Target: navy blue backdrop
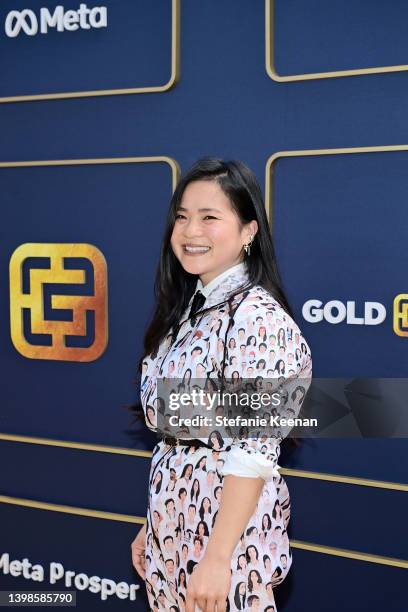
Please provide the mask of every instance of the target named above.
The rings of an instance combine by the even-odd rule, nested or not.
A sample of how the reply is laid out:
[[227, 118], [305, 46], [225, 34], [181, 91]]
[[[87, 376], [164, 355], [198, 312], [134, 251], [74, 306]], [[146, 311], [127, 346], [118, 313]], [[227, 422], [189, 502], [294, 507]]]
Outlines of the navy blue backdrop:
[[[406, 377], [408, 368], [408, 315], [395, 328], [394, 297], [408, 294], [406, 254], [408, 131], [406, 108], [408, 101], [408, 6], [404, 1], [366, 0], [356, 4], [318, 0], [187, 0], [106, 0], [107, 27], [71, 30], [6, 35], [5, 25], [8, 13], [29, 8], [38, 20], [44, 6], [52, 13], [58, 3], [44, 0], [3, 0], [0, 9], [0, 180], [2, 199], [0, 230], [0, 358], [2, 363], [0, 429], [0, 590], [45, 590], [64, 587], [62, 580], [51, 586], [46, 572], [50, 562], [60, 562], [65, 569], [142, 586], [134, 601], [77, 590], [78, 607], [83, 610], [147, 609], [143, 586], [131, 565], [130, 544], [145, 516], [149, 459], [154, 440], [144, 427], [132, 425], [126, 407], [139, 396], [133, 383], [143, 332], [153, 310], [153, 283], [166, 211], [178, 173], [204, 154], [241, 159], [255, 171], [264, 189], [283, 282], [300, 325], [312, 349], [314, 377]], [[279, 610], [403, 612], [403, 570], [408, 568], [406, 439], [309, 439], [282, 462], [292, 498], [291, 538], [295, 563], [287, 580], [275, 591]], [[107, 329], [95, 322], [94, 334], [106, 334], [106, 348], [94, 359], [68, 358], [63, 352], [48, 359], [38, 344], [35, 356], [24, 354], [11, 332], [22, 312], [11, 286], [18, 281], [9, 271], [13, 253], [22, 245], [73, 244], [94, 245], [104, 256], [106, 297], [97, 305], [107, 315]], [[310, 299], [354, 301], [360, 317], [368, 300], [382, 303], [386, 309], [386, 320], [378, 326], [307, 322], [301, 309]], [[43, 583], [5, 572], [5, 556], [45, 566]], [[44, 304], [44, 319], [59, 321], [50, 297]], [[80, 283], [72, 283], [66, 294], [78, 296]], [[66, 1], [63, 8], [78, 10], [79, 2]], [[87, 278], [87, 291], [92, 292], [92, 278]]]

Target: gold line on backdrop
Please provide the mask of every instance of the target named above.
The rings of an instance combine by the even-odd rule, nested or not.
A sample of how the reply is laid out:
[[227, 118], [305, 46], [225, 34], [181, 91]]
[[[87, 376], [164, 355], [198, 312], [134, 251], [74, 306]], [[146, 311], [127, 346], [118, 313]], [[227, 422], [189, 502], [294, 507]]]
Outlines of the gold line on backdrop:
[[[94, 518], [124, 522], [144, 524], [145, 520], [143, 517], [121, 514], [62, 505], [15, 497], [0, 495], [0, 503], [63, 513]], [[344, 558], [369, 562], [388, 566], [408, 569], [408, 560], [389, 557], [317, 544], [294, 540], [290, 540], [290, 545], [294, 548], [336, 556], [339, 556]]]
[[274, 0], [265, 0], [265, 53], [266, 71], [269, 77], [277, 82], [288, 82], [317, 79], [372, 74], [397, 72], [408, 70], [408, 65], [385, 66], [359, 69], [344, 70], [314, 73], [310, 73], [284, 76], [277, 73], [275, 66], [274, 39], [274, 29], [275, 25], [274, 18]]
[[[147, 458], [152, 457], [152, 452], [150, 451], [102, 445], [90, 443], [86, 443], [67, 441], [45, 438], [3, 433], [0, 433], [0, 441], [34, 444], [95, 452], [100, 452]], [[313, 479], [345, 484], [350, 484], [390, 490], [408, 492], [408, 484], [388, 482], [344, 475], [330, 474], [286, 468], [280, 468], [280, 473], [287, 476]]]
[[132, 449], [124, 447], [118, 447], [88, 443], [67, 441], [45, 438], [11, 434], [0, 433], [0, 441], [15, 442], [49, 446], [60, 448], [98, 452], [148, 458], [151, 458], [153, 452], [144, 450]]
[[172, 8], [171, 39], [171, 74], [169, 80], [163, 85], [157, 86], [130, 88], [66, 92], [56, 93], [47, 93], [43, 94], [0, 97], [0, 103], [17, 102], [21, 102], [37, 100], [45, 100], [60, 99], [114, 95], [153, 93], [160, 93], [165, 92], [173, 88], [178, 82], [180, 78], [180, 0], [171, 0]]
[[[64, 349], [64, 344], [61, 334], [57, 333], [52, 347], [35, 349], [25, 340], [21, 325], [22, 320], [18, 313], [24, 301], [21, 291], [21, 260], [26, 256], [27, 248], [36, 252], [42, 251], [43, 244], [29, 245], [25, 243], [15, 250], [10, 260], [10, 328], [12, 341], [15, 349], [23, 355], [30, 358], [55, 359], [77, 361], [91, 361], [99, 357], [101, 353], [105, 350], [108, 336], [106, 270], [106, 261], [102, 253], [92, 245], [79, 245], [78, 249], [86, 257], [92, 256], [95, 276], [98, 281], [95, 285], [95, 294], [91, 299], [94, 303], [89, 306], [95, 308], [96, 318], [100, 321], [96, 326], [96, 340], [90, 350], [81, 353], [81, 349]], [[172, 179], [172, 193], [175, 189], [180, 173], [178, 162], [169, 156], [147, 156], [145, 157], [127, 157], [49, 160], [36, 160], [8, 161], [0, 162], [0, 169], [20, 169], [26, 167], [44, 167], [94, 165], [111, 165], [163, 163], [170, 167]], [[48, 244], [50, 257], [61, 258], [61, 253], [73, 245], [54, 245]], [[34, 318], [34, 322], [44, 327], [45, 321]], [[73, 308], [68, 297], [64, 302], [68, 308]], [[39, 295], [41, 291], [41, 283], [37, 283], [36, 291]], [[84, 307], [83, 303], [78, 306], [79, 310]], [[12, 304], [16, 304], [15, 310]], [[54, 283], [56, 277], [54, 273]]]
[[46, 166], [64, 166], [109, 164], [144, 163], [166, 163], [170, 166], [172, 173], [172, 189], [175, 189], [180, 173], [180, 168], [176, 160], [167, 156], [151, 156], [147, 157], [123, 157], [101, 158], [68, 159], [58, 160], [37, 160], [0, 162], [0, 168], [42, 167]]
[[387, 145], [385, 146], [378, 146], [356, 147], [344, 148], [322, 149], [290, 150], [276, 152], [268, 158], [266, 165], [265, 176], [265, 205], [268, 218], [271, 227], [273, 230], [273, 225], [272, 221], [273, 213], [272, 182], [273, 172], [273, 164], [280, 158], [311, 156], [351, 154], [364, 153], [389, 152], [408, 151], [408, 145]]
[[145, 518], [124, 514], [111, 512], [66, 505], [46, 502], [23, 498], [19, 498], [5, 495], [0, 495], [0, 503], [1, 503], [49, 511], [59, 512], [74, 515], [122, 522], [136, 523], [145, 524]]

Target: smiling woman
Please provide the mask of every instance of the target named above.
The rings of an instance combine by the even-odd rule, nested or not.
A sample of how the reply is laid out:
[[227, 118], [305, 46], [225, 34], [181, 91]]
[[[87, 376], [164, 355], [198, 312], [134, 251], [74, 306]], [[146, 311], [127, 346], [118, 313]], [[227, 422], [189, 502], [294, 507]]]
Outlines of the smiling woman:
[[[260, 187], [253, 173], [241, 162], [207, 158], [199, 161], [180, 179], [171, 201], [155, 284], [156, 309], [144, 339], [144, 352], [139, 365], [142, 407], [146, 424], [152, 431], [160, 432], [160, 381], [170, 380], [180, 393], [193, 393], [195, 379], [205, 379], [208, 390], [222, 392], [229, 376], [237, 389], [256, 381], [255, 391], [265, 378], [296, 379], [298, 409], [311, 381], [311, 351], [294, 319], [282, 288]], [[198, 607], [206, 612], [221, 612], [241, 610], [276, 610], [273, 587], [283, 581], [291, 566], [292, 559], [287, 530], [290, 514], [290, 501], [286, 483], [277, 470], [282, 434], [250, 436], [248, 427], [241, 427], [239, 436], [227, 439], [224, 428], [215, 424], [204, 438], [193, 438], [190, 428], [182, 438], [162, 438], [153, 450], [149, 482], [147, 521], [132, 543], [133, 562], [140, 575], [145, 579], [150, 608], [192, 612]], [[206, 415], [208, 406], [202, 406], [202, 416]]]
[[[218, 275], [242, 260], [242, 249], [244, 244], [251, 242], [258, 229], [258, 225], [255, 219], [246, 224], [240, 223], [239, 218], [229, 199], [216, 180], [197, 180], [188, 184], [183, 194], [182, 201], [176, 212], [176, 218], [171, 239], [171, 245], [174, 253], [186, 272], [200, 276], [201, 281], [205, 285]], [[211, 207], [207, 206], [210, 201]]]

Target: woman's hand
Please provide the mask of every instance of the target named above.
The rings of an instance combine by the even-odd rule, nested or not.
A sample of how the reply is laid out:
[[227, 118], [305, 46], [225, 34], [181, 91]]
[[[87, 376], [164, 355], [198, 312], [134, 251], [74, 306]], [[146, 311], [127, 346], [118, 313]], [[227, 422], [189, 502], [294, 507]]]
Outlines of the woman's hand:
[[146, 575], [145, 572], [145, 552], [146, 530], [146, 522], [136, 536], [131, 545], [132, 557], [132, 561], [135, 568], [139, 575], [145, 580]]
[[202, 612], [226, 612], [226, 602], [231, 583], [231, 575], [230, 560], [204, 556], [202, 560], [195, 566], [187, 584], [186, 597], [186, 605], [185, 612], [196, 612], [195, 604], [199, 607]]

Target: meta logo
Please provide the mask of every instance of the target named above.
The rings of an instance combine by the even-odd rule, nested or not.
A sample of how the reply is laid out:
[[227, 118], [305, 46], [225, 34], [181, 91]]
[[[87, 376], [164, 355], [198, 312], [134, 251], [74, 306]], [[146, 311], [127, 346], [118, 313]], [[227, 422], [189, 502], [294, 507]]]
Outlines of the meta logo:
[[88, 244], [25, 243], [19, 246], [12, 255], [10, 262], [10, 310], [11, 336], [13, 344], [19, 353], [28, 358], [87, 362], [95, 360], [105, 351], [108, 336], [107, 325], [107, 267], [105, 257], [95, 246]]
[[[382, 303], [369, 301], [363, 303], [361, 308], [357, 309], [355, 301], [347, 301], [346, 304], [338, 300], [332, 300], [323, 305], [322, 301], [315, 299], [311, 299], [304, 303], [302, 310], [302, 315], [307, 322], [313, 323], [317, 323], [324, 320], [332, 324], [338, 324], [345, 321], [346, 324], [363, 325], [378, 325], [384, 322], [387, 315], [386, 307]], [[393, 329], [396, 334], [402, 337], [408, 337], [408, 294], [400, 294], [395, 297], [393, 304]]]
[[29, 36], [33, 36], [38, 33], [47, 34], [49, 28], [56, 28], [58, 32], [79, 30], [79, 28], [87, 30], [94, 28], [98, 28], [107, 27], [107, 7], [102, 6], [89, 9], [85, 3], [81, 3], [79, 9], [75, 10], [68, 10], [64, 11], [63, 5], [57, 5], [52, 13], [47, 7], [40, 8], [39, 19], [32, 9], [14, 10], [10, 11], [6, 16], [5, 23], [5, 32], [7, 36], [13, 38], [18, 36], [22, 31]]

